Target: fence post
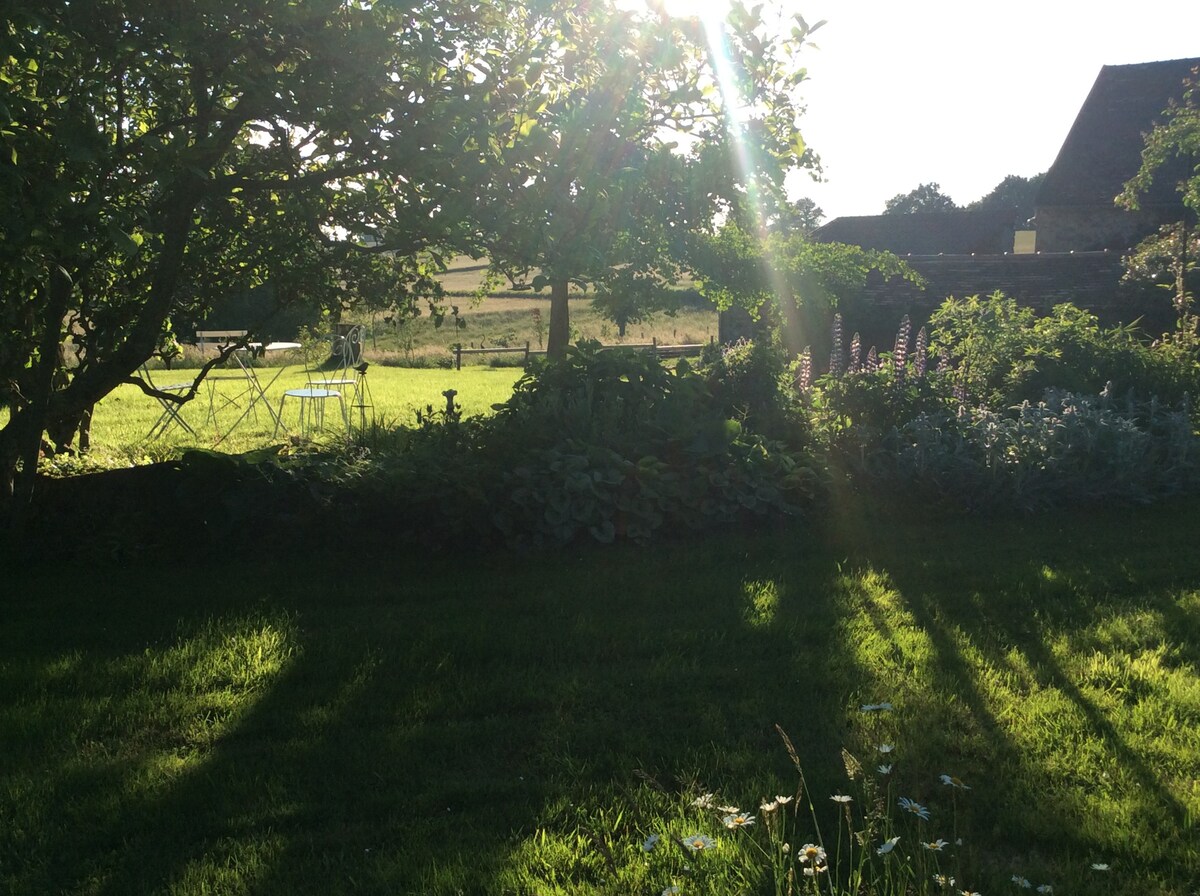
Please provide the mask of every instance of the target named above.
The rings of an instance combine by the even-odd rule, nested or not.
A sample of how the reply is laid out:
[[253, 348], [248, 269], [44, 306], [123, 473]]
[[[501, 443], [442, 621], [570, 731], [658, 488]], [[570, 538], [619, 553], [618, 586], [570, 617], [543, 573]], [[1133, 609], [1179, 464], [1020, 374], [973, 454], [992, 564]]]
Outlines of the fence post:
[[526, 369], [528, 368], [530, 349], [530, 343], [527, 339], [525, 346], [524, 361], [523, 368]]
[[462, 343], [460, 342], [455, 344], [455, 354], [456, 358], [455, 365], [455, 370], [461, 370]]
[[653, 335], [652, 340], [652, 356], [656, 361], [658, 358], [657, 337]]

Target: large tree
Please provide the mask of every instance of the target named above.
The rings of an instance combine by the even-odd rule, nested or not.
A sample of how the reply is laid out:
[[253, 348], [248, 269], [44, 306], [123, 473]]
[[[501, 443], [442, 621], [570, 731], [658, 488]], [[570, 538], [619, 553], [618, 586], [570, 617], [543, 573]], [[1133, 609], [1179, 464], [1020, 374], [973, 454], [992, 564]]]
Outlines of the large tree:
[[510, 44], [503, 55], [472, 60], [487, 75], [506, 70], [514, 112], [506, 130], [481, 132], [471, 145], [472, 157], [487, 173], [488, 188], [479, 195], [479, 224], [471, 249], [489, 258], [497, 272], [551, 291], [548, 353], [561, 354], [569, 339], [568, 293], [572, 285], [599, 287], [603, 299], [625, 292], [614, 308], [627, 321], [679, 276], [686, 233], [711, 227], [717, 216], [780, 194], [787, 170], [815, 163], [799, 136], [797, 87], [806, 76], [796, 57], [813, 29], [796, 15], [783, 31], [763, 20], [763, 9], [734, 4], [725, 23], [674, 18], [653, 9], [640, 13], [604, 0], [581, 5], [563, 0], [514, 9]]
[[1140, 169], [1125, 185], [1116, 202], [1125, 208], [1137, 210], [1155, 182], [1171, 170], [1178, 178], [1174, 185], [1182, 200], [1185, 212], [1180, 221], [1162, 226], [1157, 233], [1146, 238], [1125, 261], [1131, 277], [1150, 280], [1167, 280], [1163, 285], [1173, 290], [1173, 302], [1180, 317], [1180, 325], [1196, 332], [1198, 322], [1192, 314], [1194, 272], [1200, 268], [1200, 236], [1196, 225], [1200, 214], [1200, 80], [1200, 71], [1196, 71], [1186, 85], [1181, 101], [1172, 101], [1161, 118], [1146, 136]]
[[955, 210], [958, 207], [950, 196], [942, 192], [939, 184], [935, 182], [921, 184], [907, 193], [897, 195], [888, 200], [885, 205], [884, 214], [906, 214]]
[[1045, 172], [1029, 177], [1023, 177], [1019, 175], [1008, 175], [987, 194], [965, 207], [974, 210], [997, 210], [1014, 209], [1018, 219], [1024, 221], [1032, 218], [1035, 212], [1036, 196], [1045, 176]]
[[[475, 190], [456, 166], [469, 129], [508, 113], [487, 94], [488, 77], [462, 71], [465, 47], [479, 52], [502, 27], [490, 6], [476, 2], [429, 4], [355, 0], [174, 0], [44, 0], [0, 3], [5, 24], [0, 33], [0, 187], [5, 213], [0, 219], [0, 402], [9, 412], [0, 434], [0, 505], [12, 496], [19, 469], [31, 485], [43, 432], [77, 418], [132, 374], [155, 350], [177, 313], [201, 314], [217, 298], [270, 281], [279, 296], [331, 302], [349, 288], [402, 297], [423, 278], [420, 251], [450, 241], [448, 232]], [[352, 237], [366, 233], [380, 237], [369, 247]]]

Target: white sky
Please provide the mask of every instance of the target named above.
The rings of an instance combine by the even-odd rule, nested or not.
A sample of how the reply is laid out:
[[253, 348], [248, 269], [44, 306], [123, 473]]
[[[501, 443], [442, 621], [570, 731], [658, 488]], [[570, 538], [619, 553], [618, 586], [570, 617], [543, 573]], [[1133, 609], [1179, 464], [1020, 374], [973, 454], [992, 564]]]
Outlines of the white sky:
[[881, 214], [888, 199], [932, 180], [960, 206], [980, 198], [1009, 174], [1032, 176], [1048, 169], [1102, 66], [1200, 56], [1200, 0], [1141, 0], [1129, 4], [1104, 0], [956, 0], [784, 0], [810, 23], [828, 20], [811, 38], [819, 47], [805, 49], [809, 80], [803, 88], [807, 111], [801, 126], [806, 140], [821, 157], [826, 183], [814, 184], [805, 176], [789, 183], [793, 197], [809, 196], [824, 210], [827, 221], [840, 216]]

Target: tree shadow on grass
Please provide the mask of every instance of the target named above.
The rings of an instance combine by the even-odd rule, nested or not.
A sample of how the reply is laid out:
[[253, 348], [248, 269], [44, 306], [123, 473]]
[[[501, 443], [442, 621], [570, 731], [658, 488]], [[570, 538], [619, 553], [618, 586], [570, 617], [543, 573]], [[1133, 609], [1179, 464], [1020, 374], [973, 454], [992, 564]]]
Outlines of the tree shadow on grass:
[[[930, 676], [935, 687], [952, 692], [967, 709], [968, 726], [979, 725], [985, 754], [962, 758], [981, 784], [973, 798], [995, 807], [997, 860], [1044, 851], [1076, 856], [1081, 868], [1101, 857], [1181, 885], [1200, 868], [1179, 868], [1179, 834], [1188, 824], [1188, 810], [1166, 784], [1150, 756], [1134, 747], [1109, 715], [1062, 665], [1051, 644], [1057, 639], [1075, 637], [1102, 618], [1130, 610], [1129, 600], [1147, 601], [1185, 662], [1197, 666], [1196, 622], [1181, 611], [1172, 589], [1200, 584], [1200, 565], [1189, 545], [1192, 536], [1177, 522], [1190, 508], [1032, 519], [966, 522], [956, 533], [937, 526], [940, 540], [930, 543], [928, 527], [916, 526], [905, 537], [867, 554], [871, 565], [888, 571], [918, 626], [927, 634], [934, 654]], [[1066, 769], [1046, 765], [1046, 739], [1014, 736], [1013, 707], [1001, 707], [979, 682], [982, 668], [1013, 680], [1017, 687], [1054, 693], [1066, 704], [1067, 717], [1075, 717], [1083, 738], [1130, 779], [1120, 798], [1133, 805], [1132, 820], [1093, 821], [1090, 831], [1080, 828], [1089, 811], [1087, 797], [1121, 785], [1101, 778], [1103, 766]], [[1147, 567], [1146, 556], [1172, 552], [1183, 561], [1169, 569]], [[987, 752], [1007, 774], [1004, 780], [989, 780], [989, 769], [978, 764]], [[995, 579], [997, 553], [1006, 554], [1003, 579]], [[943, 735], [935, 752], [951, 755], [952, 745]], [[950, 724], [968, 746], [970, 733]], [[953, 719], [954, 714], [935, 706], [942, 719]], [[1176, 835], [1168, 840], [1161, 831], [1174, 828]], [[1030, 741], [1044, 754], [1030, 755]], [[986, 563], [976, 562], [981, 553], [990, 555]]]
[[[564, 804], [648, 768], [664, 776], [704, 774], [717, 786], [742, 784], [738, 775], [760, 775], [763, 758], [785, 779], [790, 768], [773, 726], [779, 722], [830, 764], [836, 761], [842, 696], [820, 688], [836, 629], [824, 587], [809, 587], [770, 551], [721, 568], [685, 544], [674, 550], [561, 559], [502, 559], [423, 570], [402, 567], [331, 579], [318, 570], [243, 567], [222, 572], [242, 584], [239, 592], [205, 600], [207, 569], [175, 569], [171, 595], [154, 605], [114, 592], [90, 607], [96, 625], [129, 626], [104, 638], [77, 629], [40, 631], [49, 653], [72, 648], [87, 656], [109, 655], [135, 671], [118, 685], [145, 698], [145, 666], [173, 642], [188, 646], [214, 617], [233, 630], [249, 609], [291, 620], [294, 653], [208, 740], [188, 743], [186, 719], [166, 731], [140, 730], [127, 711], [106, 737], [146, 737], [145, 749], [127, 750], [119, 763], [94, 765], [60, 754], [44, 810], [62, 819], [22, 863], [29, 890], [131, 894], [225, 886], [250, 892], [435, 892], [484, 887], [502, 871], [515, 844]], [[788, 578], [777, 617], [748, 626], [746, 582]], [[178, 757], [180, 770], [155, 777], [152, 769]], [[188, 684], [163, 678], [164, 700]], [[202, 699], [186, 712], [203, 715]]]

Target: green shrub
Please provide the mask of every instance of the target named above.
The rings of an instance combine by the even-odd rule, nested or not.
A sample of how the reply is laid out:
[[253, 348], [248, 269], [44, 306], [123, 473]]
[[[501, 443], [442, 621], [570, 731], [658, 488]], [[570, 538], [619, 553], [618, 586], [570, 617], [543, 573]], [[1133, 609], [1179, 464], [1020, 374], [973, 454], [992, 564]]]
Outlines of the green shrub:
[[999, 292], [985, 298], [949, 299], [930, 317], [932, 352], [948, 357], [968, 403], [999, 409], [1027, 401], [1037, 401], [1048, 388], [1097, 394], [1110, 382], [1117, 395], [1133, 394], [1144, 399], [1153, 396], [1174, 403], [1200, 388], [1197, 345], [1172, 338], [1149, 344], [1131, 327], [1101, 328], [1095, 316], [1070, 304], [1057, 305], [1049, 315], [1039, 316]]

